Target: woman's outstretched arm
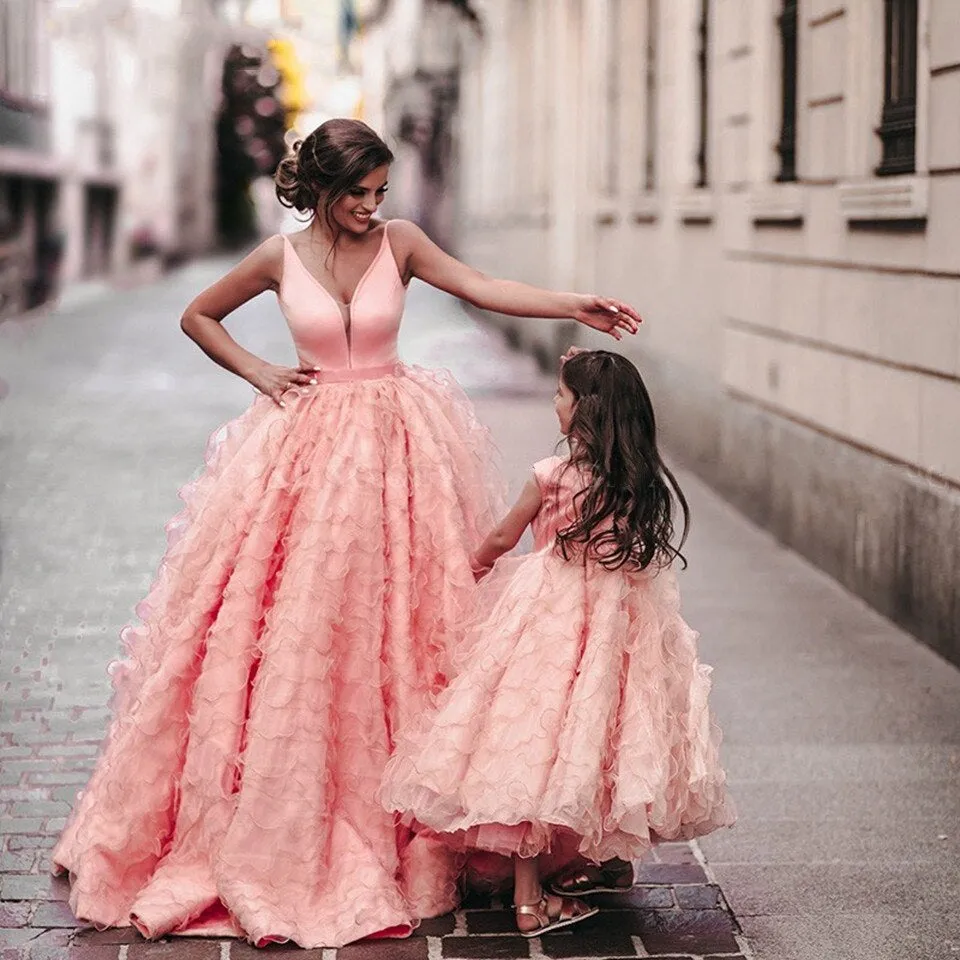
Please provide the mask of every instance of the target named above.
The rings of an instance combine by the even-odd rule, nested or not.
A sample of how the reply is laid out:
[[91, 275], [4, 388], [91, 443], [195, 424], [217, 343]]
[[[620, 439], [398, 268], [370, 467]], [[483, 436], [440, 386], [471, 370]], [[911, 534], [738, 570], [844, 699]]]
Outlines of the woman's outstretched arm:
[[481, 308], [510, 315], [562, 319], [573, 319], [620, 339], [624, 332], [635, 333], [642, 319], [634, 308], [620, 300], [600, 296], [551, 291], [515, 281], [492, 278], [456, 260], [432, 242], [420, 228], [407, 221], [393, 221], [390, 227], [390, 236], [399, 259], [406, 264], [406, 273], [456, 296]]
[[277, 289], [282, 265], [282, 239], [278, 236], [265, 241], [222, 278], [199, 294], [187, 307], [181, 319], [181, 328], [208, 356], [221, 366], [248, 381], [261, 392], [283, 407], [282, 394], [293, 385], [311, 383], [312, 373], [308, 369], [290, 368], [272, 364], [252, 354], [235, 341], [222, 325], [223, 319], [243, 304], [265, 291]]

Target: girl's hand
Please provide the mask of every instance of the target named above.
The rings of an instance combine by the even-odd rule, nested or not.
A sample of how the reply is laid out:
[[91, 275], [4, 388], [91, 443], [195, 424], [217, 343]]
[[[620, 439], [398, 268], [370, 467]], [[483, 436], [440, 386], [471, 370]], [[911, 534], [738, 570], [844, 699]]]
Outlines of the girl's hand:
[[623, 332], [635, 334], [642, 320], [638, 313], [629, 305], [621, 301], [594, 295], [586, 295], [579, 298], [579, 304], [573, 315], [574, 320], [592, 328], [611, 335], [618, 340], [622, 339]]
[[313, 369], [307, 366], [292, 368], [262, 362], [247, 379], [258, 391], [274, 400], [281, 407], [285, 406], [282, 396], [285, 392], [295, 386], [304, 385], [314, 385], [318, 382]]
[[564, 364], [573, 357], [585, 352], [589, 352], [588, 348], [575, 345], [571, 345], [564, 354], [560, 357], [560, 363]]
[[489, 573], [493, 566], [485, 566], [480, 564], [475, 554], [471, 559], [470, 563], [471, 571], [474, 577], [475, 582], [479, 582]]

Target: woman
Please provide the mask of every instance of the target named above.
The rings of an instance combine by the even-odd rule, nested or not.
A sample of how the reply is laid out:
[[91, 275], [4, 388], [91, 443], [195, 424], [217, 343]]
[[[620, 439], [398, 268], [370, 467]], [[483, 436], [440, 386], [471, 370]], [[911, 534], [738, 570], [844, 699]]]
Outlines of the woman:
[[[448, 852], [435, 841], [403, 829], [376, 803], [375, 794], [398, 728], [420, 714], [445, 682], [444, 656], [475, 595], [469, 559], [495, 509], [489, 443], [464, 395], [446, 378], [400, 365], [395, 348], [407, 284], [414, 276], [486, 309], [521, 315], [574, 319], [617, 337], [635, 330], [640, 318], [624, 303], [595, 296], [555, 293], [484, 276], [444, 254], [413, 224], [372, 219], [386, 191], [391, 152], [374, 132], [358, 121], [330, 120], [307, 137], [277, 171], [280, 202], [314, 216], [307, 230], [269, 239], [186, 307], [181, 327], [215, 362], [250, 382], [260, 393], [246, 412], [214, 436], [203, 475], [182, 492], [186, 509], [169, 525], [169, 547], [152, 590], [137, 611], [144, 625], [123, 632], [128, 659], [114, 666], [115, 715], [103, 754], [53, 854], [54, 870], [72, 874], [71, 906], [79, 917], [103, 926], [134, 924], [147, 938], [172, 933], [246, 936], [255, 944], [291, 940], [303, 946], [336, 946], [368, 936], [406, 936], [417, 919], [449, 911], [456, 903], [456, 871]], [[241, 348], [220, 324], [235, 308], [268, 289], [276, 293], [297, 349], [297, 367], [271, 365]]]

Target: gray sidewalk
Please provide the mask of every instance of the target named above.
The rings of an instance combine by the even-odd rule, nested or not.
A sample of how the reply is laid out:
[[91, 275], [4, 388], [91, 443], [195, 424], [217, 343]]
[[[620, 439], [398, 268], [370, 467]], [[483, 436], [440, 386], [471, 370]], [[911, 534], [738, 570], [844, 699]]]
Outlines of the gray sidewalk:
[[[505, 914], [484, 909], [447, 919], [411, 941], [342, 950], [342, 957], [535, 956], [755, 956], [768, 960], [939, 960], [960, 955], [960, 673], [748, 524], [688, 474], [680, 473], [695, 517], [682, 581], [685, 617], [702, 633], [702, 658], [714, 666], [714, 704], [725, 731], [725, 759], [742, 820], [734, 829], [704, 840], [691, 854], [682, 844], [646, 866], [637, 895], [583, 935], [529, 944], [504, 934]], [[175, 491], [199, 464], [205, 436], [245, 405], [250, 388], [210, 364], [180, 333], [176, 321], [184, 304], [223, 264], [194, 265], [153, 288], [85, 301], [43, 321], [0, 325], [0, 377], [9, 387], [0, 405], [0, 695], [0, 876], [0, 920], [13, 957], [20, 942], [30, 956], [105, 958], [253, 956], [243, 945], [205, 942], [149, 945], [128, 934], [76, 932], [60, 901], [65, 889], [42, 876], [45, 854], [77, 787], [84, 782], [106, 718], [106, 662], [117, 654], [116, 633], [148, 586], [163, 547], [162, 525], [179, 509]], [[516, 490], [533, 461], [551, 452], [557, 435], [551, 406], [552, 383], [468, 319], [455, 303], [422, 289], [412, 291], [402, 345], [408, 361], [450, 367], [472, 394], [500, 444], [507, 476]], [[229, 328], [252, 349], [276, 360], [290, 359], [289, 340], [267, 298], [245, 308]], [[740, 939], [713, 880], [717, 881], [747, 935]]]

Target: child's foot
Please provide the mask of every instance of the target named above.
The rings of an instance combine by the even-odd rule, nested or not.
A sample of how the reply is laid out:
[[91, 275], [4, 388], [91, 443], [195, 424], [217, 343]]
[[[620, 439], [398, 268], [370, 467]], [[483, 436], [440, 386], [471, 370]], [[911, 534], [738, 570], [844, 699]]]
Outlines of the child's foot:
[[617, 893], [630, 891], [634, 878], [632, 863], [618, 859], [613, 859], [598, 866], [590, 864], [577, 865], [560, 872], [548, 885], [551, 891], [562, 896], [584, 896], [597, 893]]
[[574, 925], [598, 913], [598, 909], [578, 900], [560, 896], [544, 895], [537, 902], [515, 905], [517, 927], [522, 937], [529, 938], [536, 937], [549, 932]]

